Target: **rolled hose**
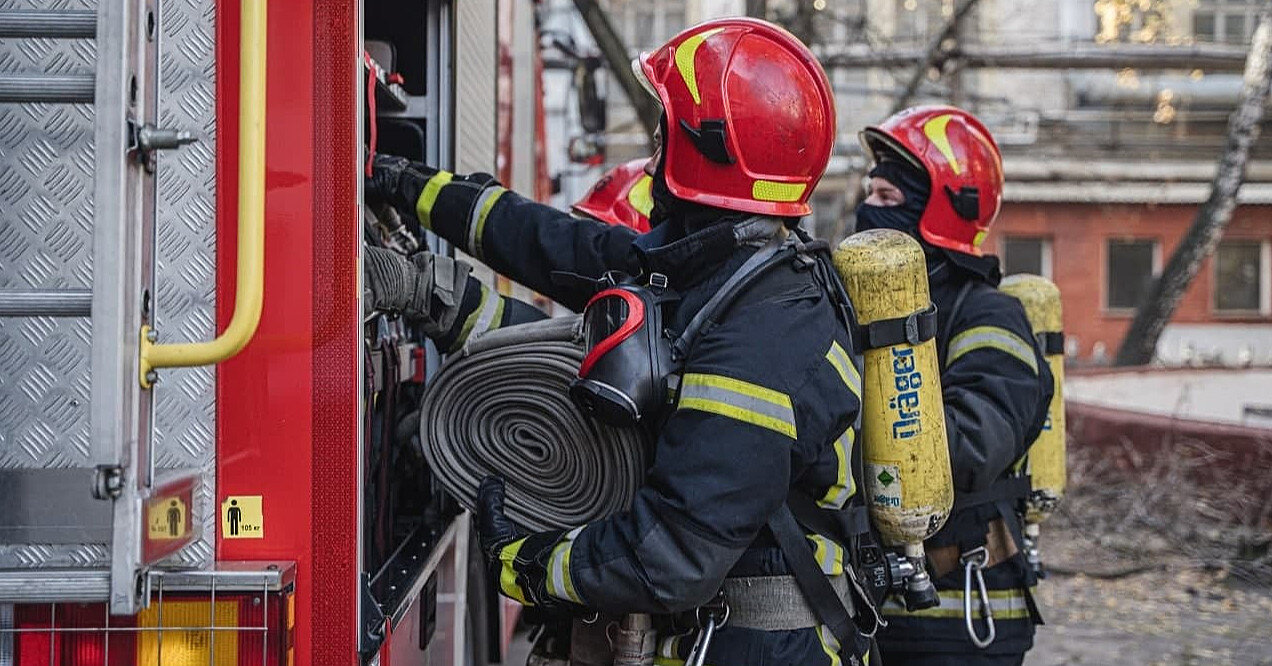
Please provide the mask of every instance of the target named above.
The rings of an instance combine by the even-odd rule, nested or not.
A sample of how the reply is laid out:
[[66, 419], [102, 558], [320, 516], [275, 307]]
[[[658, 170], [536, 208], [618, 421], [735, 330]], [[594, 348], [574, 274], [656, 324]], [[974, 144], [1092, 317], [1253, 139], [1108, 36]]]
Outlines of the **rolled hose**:
[[551, 319], [497, 330], [472, 338], [459, 353], [450, 356], [426, 391], [421, 408], [420, 439], [426, 460], [442, 487], [466, 508], [473, 509], [477, 486], [487, 474], [503, 475], [507, 485], [506, 513], [521, 526], [537, 531], [578, 526], [628, 508], [643, 479], [646, 447], [640, 430], [609, 427], [582, 413], [567, 394], [585, 352], [578, 341], [579, 316]]

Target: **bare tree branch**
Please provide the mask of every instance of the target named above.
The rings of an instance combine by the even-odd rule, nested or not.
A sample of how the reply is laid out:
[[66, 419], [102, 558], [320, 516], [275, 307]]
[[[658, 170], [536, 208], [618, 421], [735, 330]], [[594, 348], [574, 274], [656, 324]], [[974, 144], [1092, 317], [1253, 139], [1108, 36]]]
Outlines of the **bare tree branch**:
[[946, 57], [948, 46], [946, 42], [955, 38], [960, 24], [975, 6], [979, 0], [961, 0], [956, 6], [950, 18], [929, 45], [922, 61], [916, 66], [901, 93], [894, 102], [889, 115], [895, 114], [908, 106], [926, 77], [929, 70], [938, 65]]
[[1174, 252], [1161, 275], [1153, 284], [1143, 304], [1139, 307], [1119, 350], [1114, 364], [1122, 366], [1147, 364], [1153, 359], [1159, 338], [1204, 260], [1214, 252], [1237, 204], [1237, 194], [1244, 180], [1250, 149], [1257, 139], [1272, 76], [1272, 11], [1265, 9], [1260, 16], [1247, 59], [1238, 107], [1230, 118], [1226, 143], [1213, 182], [1210, 196], [1199, 209], [1192, 225]]
[[[919, 89], [929, 70], [938, 64], [946, 55], [950, 45], [945, 44], [958, 34], [959, 25], [975, 6], [979, 0], [960, 0], [948, 20], [929, 45], [921, 62], [917, 64], [905, 86], [895, 100], [889, 115], [895, 114], [909, 105]], [[865, 199], [866, 193], [859, 183], [863, 174], [856, 174], [848, 180], [854, 194], [848, 200], [847, 213], [838, 217], [832, 235], [832, 240], [837, 240], [845, 235], [847, 222], [861, 201]]]
[[592, 35], [608, 66], [636, 112], [651, 142], [661, 113], [657, 103], [642, 87], [631, 68], [631, 60], [628, 49], [621, 38], [614, 29], [605, 10], [601, 8], [596, 0], [574, 0], [574, 4]]

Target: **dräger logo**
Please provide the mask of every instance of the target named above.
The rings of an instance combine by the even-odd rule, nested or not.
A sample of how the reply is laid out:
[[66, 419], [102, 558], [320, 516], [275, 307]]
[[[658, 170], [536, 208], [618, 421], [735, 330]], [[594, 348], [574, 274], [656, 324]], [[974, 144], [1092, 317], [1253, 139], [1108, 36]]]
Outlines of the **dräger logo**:
[[921, 372], [917, 371], [912, 348], [899, 349], [894, 346], [891, 350], [895, 389], [899, 393], [889, 400], [889, 407], [895, 411], [895, 419], [892, 425], [894, 439], [907, 439], [919, 435], [921, 431], [919, 390], [923, 380]]

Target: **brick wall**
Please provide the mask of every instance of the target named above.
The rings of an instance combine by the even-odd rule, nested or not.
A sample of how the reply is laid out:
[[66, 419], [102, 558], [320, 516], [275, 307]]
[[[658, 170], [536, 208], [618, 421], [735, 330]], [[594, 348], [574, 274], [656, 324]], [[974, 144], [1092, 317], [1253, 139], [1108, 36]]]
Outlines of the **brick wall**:
[[[1106, 240], [1119, 238], [1156, 239], [1160, 245], [1160, 265], [1164, 266], [1195, 214], [1196, 206], [1184, 205], [1014, 203], [1006, 203], [985, 246], [988, 252], [996, 252], [996, 241], [1006, 236], [1046, 237], [1051, 240], [1052, 278], [1060, 288], [1064, 299], [1064, 323], [1067, 336], [1077, 341], [1079, 359], [1088, 359], [1097, 343], [1102, 342], [1109, 356], [1114, 355], [1133, 314], [1129, 312], [1111, 312], [1105, 307], [1106, 263]], [[1215, 315], [1212, 306], [1213, 263], [1208, 259], [1176, 311], [1173, 323], [1272, 323], [1272, 317]], [[1261, 240], [1272, 239], [1272, 206], [1242, 206], [1236, 212], [1224, 238]]]

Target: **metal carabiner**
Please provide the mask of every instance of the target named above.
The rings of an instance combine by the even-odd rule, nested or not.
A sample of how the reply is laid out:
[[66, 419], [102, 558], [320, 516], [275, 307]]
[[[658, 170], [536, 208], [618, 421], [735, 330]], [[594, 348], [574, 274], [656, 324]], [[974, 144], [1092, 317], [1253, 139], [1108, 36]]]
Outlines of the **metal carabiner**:
[[[961, 555], [960, 560], [964, 567], [964, 586], [963, 611], [967, 633], [973, 644], [980, 649], [984, 649], [993, 643], [996, 637], [996, 629], [989, 598], [982, 571], [988, 559], [988, 551], [982, 546]], [[980, 606], [988, 628], [987, 636], [983, 639], [977, 634], [972, 617], [972, 598], [973, 592], [972, 583], [973, 573], [977, 582]]]

